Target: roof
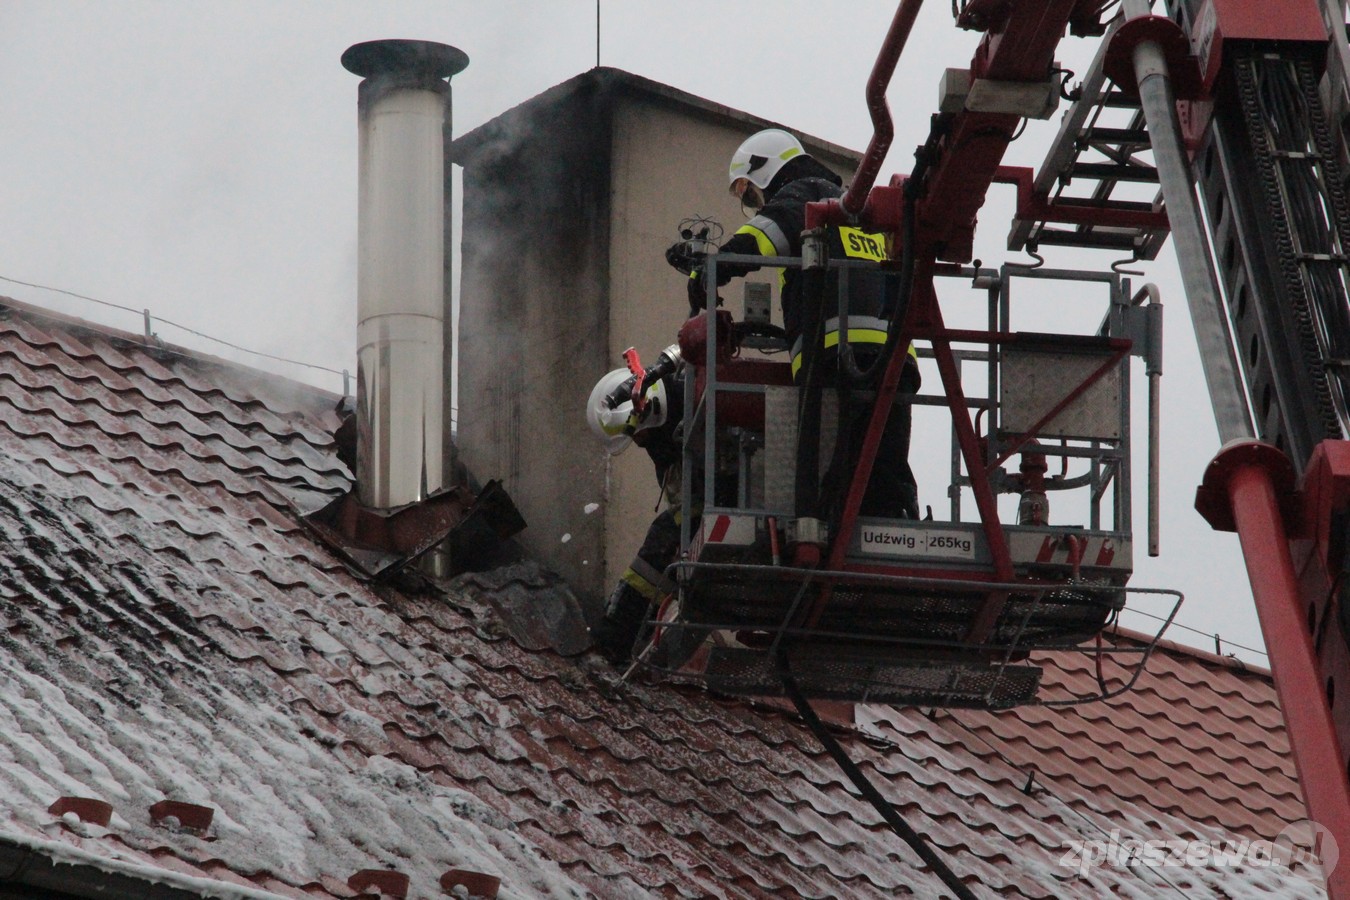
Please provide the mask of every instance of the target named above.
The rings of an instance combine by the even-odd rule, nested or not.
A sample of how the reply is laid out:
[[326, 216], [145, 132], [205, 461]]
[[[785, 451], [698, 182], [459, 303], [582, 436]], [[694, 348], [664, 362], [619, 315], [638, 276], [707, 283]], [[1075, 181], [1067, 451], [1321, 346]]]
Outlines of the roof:
[[[513, 636], [501, 596], [523, 590], [552, 603], [567, 592], [528, 565], [466, 577], [421, 594], [360, 582], [297, 524], [296, 515], [347, 489], [350, 476], [334, 455], [337, 396], [143, 339], [0, 299], [0, 791], [0, 885], [21, 881], [79, 895], [102, 875], [143, 886], [143, 896], [351, 897], [354, 872], [391, 869], [409, 878], [409, 897], [444, 896], [439, 879], [451, 869], [501, 878], [501, 897], [937, 897], [941, 886], [854, 791], [800, 721], [775, 705], [719, 698], [694, 687], [624, 681], [591, 654], [569, 659]], [[839, 737], [848, 753], [980, 897], [1128, 896], [1322, 897], [1319, 878], [1306, 865], [1175, 868], [1064, 865], [1074, 844], [1123, 837], [1271, 839], [1303, 813], [1269, 675], [1165, 646], [1132, 692], [1101, 704], [1066, 709], [1030, 708], [997, 714], [861, 707]], [[1085, 660], [1058, 676], [1091, 688], [1097, 675]], [[112, 807], [106, 825], [92, 824], [92, 809], [61, 797], [98, 800]], [[205, 829], [191, 827], [203, 807], [213, 814]]]
[[613, 98], [628, 97], [680, 109], [688, 114], [729, 124], [748, 134], [766, 128], [781, 128], [792, 131], [812, 154], [827, 162], [853, 167], [861, 159], [858, 152], [787, 126], [698, 96], [617, 68], [595, 67], [536, 95], [461, 136], [453, 142], [451, 152], [454, 161], [462, 165], [471, 165], [484, 154], [499, 152], [529, 130], [528, 125], [539, 117], [551, 115], [566, 102], [597, 95]]

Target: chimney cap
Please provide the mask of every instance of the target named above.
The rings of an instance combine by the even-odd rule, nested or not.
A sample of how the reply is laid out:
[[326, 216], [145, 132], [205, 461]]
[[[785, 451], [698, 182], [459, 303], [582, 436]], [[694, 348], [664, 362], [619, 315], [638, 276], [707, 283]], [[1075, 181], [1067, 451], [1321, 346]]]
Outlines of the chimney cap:
[[441, 79], [451, 77], [466, 68], [470, 60], [466, 53], [452, 46], [432, 41], [389, 39], [358, 43], [348, 48], [341, 57], [341, 63], [349, 71], [365, 78], [383, 75]]

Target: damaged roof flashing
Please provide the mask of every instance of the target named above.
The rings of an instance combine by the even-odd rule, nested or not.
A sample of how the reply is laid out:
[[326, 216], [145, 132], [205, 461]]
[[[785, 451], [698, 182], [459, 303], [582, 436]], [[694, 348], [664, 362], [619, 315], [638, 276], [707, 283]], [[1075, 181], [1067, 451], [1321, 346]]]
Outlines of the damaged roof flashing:
[[300, 516], [300, 520], [348, 564], [355, 573], [375, 581], [387, 581], [430, 555], [442, 557], [431, 567], [433, 574], [451, 575], [488, 568], [499, 558], [500, 545], [525, 527], [525, 522], [498, 481], [490, 481], [477, 495], [462, 485], [435, 491], [420, 501], [396, 509], [380, 510], [362, 506], [353, 489], [313, 514]]

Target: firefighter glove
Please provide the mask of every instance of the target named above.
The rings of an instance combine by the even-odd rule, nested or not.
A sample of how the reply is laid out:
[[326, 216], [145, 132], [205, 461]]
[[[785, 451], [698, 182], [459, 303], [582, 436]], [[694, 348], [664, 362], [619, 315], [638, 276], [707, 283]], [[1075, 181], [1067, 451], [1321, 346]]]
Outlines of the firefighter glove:
[[703, 269], [695, 269], [688, 279], [688, 309], [693, 312], [707, 305], [707, 284], [703, 279]]
[[665, 257], [668, 264], [683, 274], [690, 274], [701, 260], [695, 257], [691, 249], [690, 242], [686, 240], [681, 240], [670, 246], [665, 252]]

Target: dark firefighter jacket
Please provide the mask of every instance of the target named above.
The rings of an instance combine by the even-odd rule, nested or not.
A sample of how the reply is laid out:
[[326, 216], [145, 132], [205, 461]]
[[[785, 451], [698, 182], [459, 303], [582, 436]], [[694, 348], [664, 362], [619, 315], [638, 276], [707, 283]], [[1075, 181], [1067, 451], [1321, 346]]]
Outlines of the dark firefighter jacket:
[[658, 482], [664, 485], [671, 468], [680, 466], [682, 458], [682, 444], [680, 436], [680, 427], [684, 411], [684, 383], [682, 377], [668, 376], [662, 379], [665, 390], [665, 396], [668, 407], [665, 420], [661, 426], [637, 431], [633, 437], [634, 443], [643, 448], [652, 460]]
[[[807, 203], [840, 197], [844, 193], [840, 177], [810, 156], [800, 156], [787, 162], [765, 190], [766, 205], [720, 248], [720, 252], [763, 256], [800, 257], [802, 250], [801, 235], [806, 223]], [[848, 342], [853, 345], [873, 345], [878, 349], [885, 343], [887, 331], [887, 278], [879, 272], [853, 269], [847, 271]], [[780, 291], [785, 333], [792, 353], [792, 370], [795, 377], [800, 365], [803, 306], [801, 269], [788, 268], [780, 270]], [[831, 258], [879, 261], [886, 259], [885, 235], [845, 226], [829, 228], [828, 241]], [[833, 272], [826, 283], [824, 349], [836, 347], [839, 340], [838, 296], [840, 276]], [[757, 265], [718, 263], [718, 284], [761, 268]]]

